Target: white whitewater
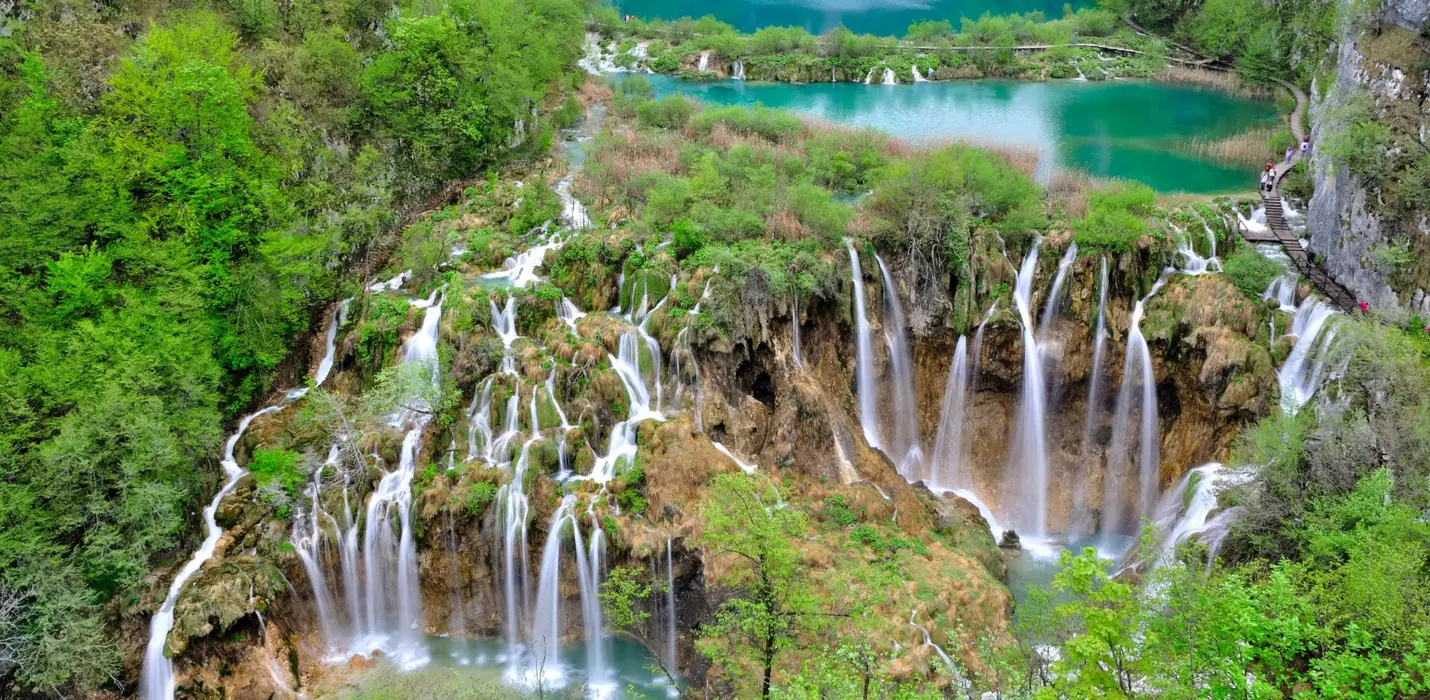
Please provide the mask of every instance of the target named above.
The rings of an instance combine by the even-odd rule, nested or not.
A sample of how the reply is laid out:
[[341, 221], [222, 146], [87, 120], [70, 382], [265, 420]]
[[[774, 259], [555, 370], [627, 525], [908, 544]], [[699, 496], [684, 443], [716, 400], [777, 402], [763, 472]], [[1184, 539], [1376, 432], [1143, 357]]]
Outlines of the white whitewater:
[[1295, 413], [1310, 400], [1321, 383], [1326, 369], [1325, 359], [1336, 334], [1333, 317], [1339, 313], [1330, 305], [1315, 297], [1308, 297], [1296, 311], [1289, 334], [1296, 337], [1295, 344], [1278, 372], [1278, 380], [1281, 390], [1281, 406], [1287, 413]]
[[882, 448], [878, 424], [878, 386], [873, 365], [874, 361], [870, 327], [867, 319], [863, 278], [858, 255], [850, 241], [845, 240], [850, 258], [855, 306], [857, 358], [857, 390], [860, 409], [861, 426], [866, 440], [871, 447]]
[[511, 351], [514, 342], [519, 336], [515, 326], [516, 312], [516, 300], [514, 295], [508, 295], [506, 302], [500, 310], [493, 301], [489, 300], [490, 312], [493, 330], [497, 333], [503, 344], [503, 357], [500, 369], [501, 374], [516, 375], [515, 359]]
[[731, 77], [735, 80], [745, 80], [745, 67], [743, 61], [737, 60], [732, 63], [732, 70]]
[[1179, 269], [1179, 272], [1193, 276], [1204, 274], [1212, 269], [1211, 259], [1202, 257], [1195, 249], [1192, 243], [1190, 235], [1184, 230], [1171, 223], [1176, 243], [1176, 253], [1182, 260], [1182, 265]]
[[[530, 510], [529, 500], [524, 491], [531, 446], [540, 438], [535, 399], [536, 393], [533, 389], [529, 410], [530, 436], [523, 444], [518, 457], [511, 465], [509, 479], [499, 488], [496, 499], [499, 510], [499, 532], [502, 539], [502, 552], [501, 571], [505, 614], [503, 625], [508, 649], [508, 661], [514, 668], [520, 657], [520, 632], [521, 622], [531, 610], [529, 595], [530, 564], [528, 558], [528, 521]], [[520, 389], [519, 383], [509, 402], [507, 435], [515, 432]]]
[[580, 333], [577, 325], [580, 319], [585, 317], [586, 313], [582, 311], [568, 298], [563, 295], [562, 300], [558, 303], [557, 312], [558, 319], [562, 321], [569, 329], [572, 334], [580, 338]]
[[1075, 533], [1088, 532], [1091, 528], [1091, 518], [1086, 506], [1086, 482], [1092, 462], [1094, 432], [1101, 414], [1102, 393], [1103, 355], [1107, 337], [1106, 328], [1106, 308], [1108, 273], [1108, 259], [1102, 256], [1099, 277], [1099, 301], [1094, 333], [1094, 350], [1087, 395], [1084, 428], [1082, 437], [1080, 474], [1074, 486], [1071, 532]]
[[1047, 531], [1047, 508], [1049, 481], [1049, 461], [1047, 445], [1045, 406], [1046, 396], [1041, 354], [1036, 337], [1031, 308], [1032, 285], [1041, 239], [1035, 240], [1020, 268], [1016, 281], [1013, 297], [1022, 328], [1023, 354], [1023, 383], [1007, 471], [1005, 507], [1013, 526], [1041, 538]]
[[917, 622], [917, 609], [912, 609], [909, 624], [915, 627], [922, 632], [925, 646], [931, 647], [947, 667], [954, 676], [955, 680], [959, 687], [962, 687], [964, 683], [962, 675], [958, 668], [951, 658], [946, 654], [944, 650], [932, 641], [928, 629]]
[[1059, 263], [1052, 287], [1046, 299], [1043, 313], [1039, 325], [1037, 338], [1040, 345], [1047, 342], [1052, 320], [1058, 312], [1061, 306], [1063, 292], [1072, 267], [1077, 255], [1078, 248], [1075, 242], [1070, 243]]
[[719, 451], [734, 462], [741, 470], [748, 474], [752, 474], [758, 469], [757, 465], [743, 460], [736, 456], [731, 450], [721, 443], [717, 441], [712, 441], [712, 445]]
[[1238, 209], [1236, 213], [1237, 218], [1241, 227], [1247, 231], [1254, 234], [1265, 234], [1270, 230], [1266, 223], [1264, 207], [1257, 207], [1252, 213], [1250, 218], [1243, 217]]
[[1214, 557], [1232, 522], [1241, 512], [1239, 508], [1228, 509], [1212, 518], [1219, 505], [1218, 500], [1219, 490], [1232, 480], [1222, 464], [1213, 462], [1192, 469], [1160, 499], [1153, 517], [1160, 529], [1161, 541], [1157, 559], [1152, 562], [1153, 568], [1171, 562], [1177, 545], [1195, 538], [1209, 546], [1210, 558]]
[[[295, 510], [293, 521], [294, 525], [291, 540], [303, 566], [312, 588], [314, 601], [319, 617], [321, 633], [325, 644], [332, 646], [337, 640], [336, 605], [331, 596], [321, 562], [321, 539], [323, 532], [323, 520], [326, 515], [320, 501], [322, 468], [315, 471], [306, 493], [310, 501], [310, 509], [306, 513], [300, 508]], [[340, 446], [333, 444], [323, 467], [331, 467], [337, 464]]]
[[895, 72], [889, 68], [885, 68], [883, 71], [881, 84], [886, 85], [897, 85], [898, 83]]
[[888, 269], [881, 256], [876, 253], [875, 258], [880, 269], [884, 288], [884, 323], [885, 339], [890, 355], [890, 379], [893, 402], [891, 407], [894, 424], [889, 456], [893, 459], [900, 473], [911, 479], [922, 469], [923, 457], [919, 432], [912, 363], [908, 346], [905, 319], [898, 293]]
[[917, 65], [916, 64], [912, 66], [913, 82], [916, 83], [928, 82], [928, 80], [921, 74]]
[[[1105, 535], [1136, 534], [1138, 512], [1149, 512], [1156, 495], [1160, 452], [1155, 379], [1149, 348], [1140, 330], [1145, 304], [1163, 285], [1165, 278], [1160, 278], [1147, 296], [1137, 302], [1129, 318], [1128, 342], [1104, 476], [1103, 521], [1102, 531]], [[1138, 416], [1140, 429], [1135, 432], [1137, 490], [1129, 494], [1126, 486], [1134, 471], [1134, 434], [1131, 422], [1134, 411]], [[1134, 508], [1141, 511], [1127, 512], [1128, 495]]]
[[[543, 264], [548, 251], [559, 248], [562, 243], [559, 232], [542, 232], [538, 243], [515, 255], [507, 258], [505, 262], [505, 269], [481, 275], [483, 279], [505, 279], [512, 287], [528, 287], [541, 279], [535, 271]], [[575, 204], [575, 208], [567, 212], [567, 216], [583, 218], [585, 226], [589, 226], [589, 218], [585, 218], [585, 209], [573, 198], [569, 201]], [[566, 194], [569, 198], [569, 184]]]
[[480, 454], [488, 461], [492, 461], [493, 435], [491, 423], [491, 394], [495, 376], [491, 376], [487, 379], [481, 392], [474, 396], [474, 401], [468, 412], [469, 423], [468, 432], [468, 450], [466, 461], [474, 461]]
[[705, 72], [709, 70], [709, 63], [710, 51], [704, 51], [700, 53], [697, 69], [698, 71]]
[[404, 283], [412, 274], [411, 269], [398, 274], [393, 278], [385, 281], [381, 281], [373, 284], [368, 287], [369, 292], [378, 293], [388, 291], [395, 291], [401, 288]]
[[622, 334], [617, 357], [608, 356], [609, 365], [621, 380], [627, 392], [628, 414], [626, 420], [617, 423], [611, 428], [606, 454], [597, 458], [587, 479], [603, 485], [615, 477], [618, 463], [634, 460], [637, 451], [636, 430], [640, 423], [647, 419], [664, 420], [663, 414], [652, 408], [652, 397], [640, 365], [640, 348], [644, 344], [651, 353], [651, 360], [659, 371], [660, 356], [658, 344], [644, 331], [643, 326], [649, 315], [645, 310], [647, 300], [643, 297], [640, 307], [629, 317], [637, 323]]
[[934, 485], [949, 487], [960, 487], [965, 485], [962, 470], [964, 458], [963, 438], [969, 379], [967, 336], [960, 336], [957, 342], [945, 384], [939, 425], [936, 435], [932, 457], [920, 478], [930, 482], [930, 487], [937, 491]]

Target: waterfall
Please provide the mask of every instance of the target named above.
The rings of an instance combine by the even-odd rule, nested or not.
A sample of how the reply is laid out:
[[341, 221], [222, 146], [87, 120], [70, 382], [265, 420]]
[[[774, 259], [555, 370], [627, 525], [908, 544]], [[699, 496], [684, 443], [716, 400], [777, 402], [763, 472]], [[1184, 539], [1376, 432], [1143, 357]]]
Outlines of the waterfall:
[[800, 330], [801, 322], [798, 310], [798, 295], [797, 291], [792, 291], [791, 296], [791, 322], [792, 334], [793, 362], [797, 368], [803, 369], [803, 365], [801, 356], [800, 337]]
[[1044, 311], [1041, 318], [1037, 337], [1040, 344], [1046, 342], [1051, 323], [1059, 308], [1065, 283], [1075, 260], [1078, 249], [1075, 242], [1070, 244], [1060, 261], [1053, 283], [1045, 303]]
[[1208, 245], [1209, 254], [1207, 258], [1208, 269], [1214, 271], [1222, 271], [1222, 265], [1220, 260], [1217, 255], [1217, 246], [1216, 235], [1204, 218], [1197, 212], [1197, 217], [1202, 226]]
[[[310, 509], [306, 514], [299, 507], [294, 514], [294, 528], [291, 539], [311, 585], [324, 643], [331, 646], [336, 638], [335, 604], [330, 594], [321, 562], [322, 519], [325, 514], [320, 501], [322, 468], [315, 471], [306, 493], [310, 500]], [[337, 463], [340, 447], [335, 443], [331, 448], [323, 467], [331, 467]]]
[[1186, 231], [1172, 223], [1176, 245], [1176, 254], [1182, 258], [1183, 266], [1178, 271], [1186, 275], [1196, 276], [1206, 273], [1211, 267], [1211, 259], [1203, 257], [1195, 251], [1190, 238]]
[[590, 228], [592, 224], [584, 205], [572, 195], [571, 190], [574, 179], [574, 172], [560, 179], [554, 188], [562, 207], [562, 218], [570, 229], [582, 230]]
[[915, 83], [928, 82], [928, 80], [920, 73], [919, 68], [915, 63], [912, 67], [913, 81]]
[[572, 334], [580, 338], [580, 333], [577, 325], [578, 321], [586, 315], [585, 312], [581, 311], [570, 299], [563, 295], [561, 300], [558, 305], [557, 313], [558, 319], [562, 321], [569, 329]]
[[569, 476], [569, 471], [566, 450], [568, 434], [575, 428], [569, 422], [555, 391], [555, 383], [556, 367], [553, 366], [544, 385], [558, 418], [558, 438], [557, 442], [558, 460], [558, 480], [562, 480]]
[[709, 68], [709, 63], [710, 51], [704, 51], [700, 53], [697, 70], [701, 72], [706, 72]]
[[928, 629], [916, 621], [917, 609], [912, 609], [909, 624], [915, 627], [922, 632], [925, 646], [931, 647], [955, 677], [955, 682], [961, 689], [964, 685], [964, 681], [961, 673], [952, 659], [946, 654], [944, 650], [932, 641]]
[[[602, 613], [600, 605], [599, 593], [605, 568], [603, 562], [605, 535], [595, 509], [598, 498], [607, 494], [604, 488], [589, 502], [587, 513], [592, 527], [589, 542], [588, 560], [589, 565], [580, 580], [580, 592], [583, 615], [583, 632], [586, 644], [587, 664], [587, 685], [592, 688], [596, 697], [606, 697], [612, 694], [609, 671], [605, 657]], [[580, 540], [577, 532], [576, 540], [578, 568], [580, 568]]]
[[1090, 374], [1086, 406], [1085, 422], [1082, 440], [1079, 476], [1074, 487], [1071, 531], [1075, 533], [1091, 531], [1090, 517], [1086, 508], [1086, 482], [1092, 461], [1092, 449], [1093, 435], [1101, 413], [1102, 391], [1103, 356], [1107, 334], [1105, 329], [1108, 274], [1108, 262], [1106, 257], [1101, 257], [1099, 283], [1099, 302], [1094, 333], [1094, 351]]
[[745, 71], [745, 67], [742, 60], [735, 60], [732, 65], [732, 79], [737, 80], [746, 80]]
[[917, 407], [914, 391], [913, 369], [908, 347], [905, 320], [898, 293], [886, 265], [880, 256], [875, 254], [884, 285], [884, 321], [885, 339], [890, 355], [893, 402], [894, 432], [891, 458], [895, 459], [899, 471], [908, 479], [922, 469], [923, 457], [920, 442]]
[[[540, 279], [536, 272], [544, 263], [547, 252], [560, 247], [562, 242], [558, 232], [547, 232], [542, 234], [541, 242], [521, 252], [507, 258], [503, 270], [487, 273], [479, 276], [484, 279], [497, 280], [505, 279], [514, 287], [529, 287]], [[564, 213], [575, 227], [589, 227], [590, 222], [579, 202], [572, 198], [568, 203], [571, 207]], [[569, 184], [565, 196], [569, 196]], [[558, 188], [558, 197], [562, 194]], [[550, 227], [549, 223], [543, 229]]]
[[1209, 546], [1209, 560], [1213, 559], [1232, 522], [1242, 511], [1238, 508], [1228, 509], [1215, 517], [1209, 517], [1218, 507], [1218, 491], [1232, 480], [1221, 464], [1213, 462], [1195, 468], [1186, 473], [1173, 489], [1164, 494], [1157, 506], [1154, 519], [1159, 528], [1161, 540], [1158, 556], [1151, 564], [1154, 568], [1172, 561], [1176, 546], [1195, 537], [1203, 540]]
[[1252, 213], [1251, 218], [1246, 218], [1242, 216], [1239, 209], [1236, 214], [1240, 226], [1249, 232], [1255, 234], [1265, 234], [1269, 232], [1269, 228], [1266, 223], [1264, 207], [1257, 207]]
[[[646, 319], [640, 318], [640, 323], [622, 333], [617, 357], [607, 356], [612, 369], [621, 380], [627, 392], [628, 402], [628, 418], [614, 425], [609, 436], [606, 455], [597, 459], [588, 478], [603, 485], [615, 476], [617, 464], [623, 460], [627, 461], [634, 460], [637, 451], [636, 438], [636, 429], [641, 422], [647, 419], [663, 420], [664, 416], [651, 408], [651, 395], [640, 367], [641, 328]], [[658, 364], [660, 355], [657, 344], [652, 352], [652, 361]], [[648, 343], [655, 343], [647, 334], [645, 338]], [[645, 313], [641, 310], [634, 315], [639, 317]]]
[[868, 72], [863, 80], [863, 84], [871, 84], [872, 76], [876, 68], [871, 68]]
[[[560, 589], [560, 568], [563, 533], [569, 527], [574, 537], [579, 538], [579, 532], [571, 509], [575, 501], [575, 495], [568, 493], [552, 516], [540, 563], [540, 575], [535, 605], [535, 618], [531, 635], [533, 647], [532, 651], [538, 655], [537, 661], [544, 667], [554, 667], [559, 659], [559, 645], [562, 634], [560, 623], [561, 602]], [[578, 543], [577, 550], [582, 550]]]
[[448, 627], [448, 637], [456, 640], [459, 647], [465, 647], [466, 643], [465, 603], [461, 578], [458, 572], [461, 561], [458, 550], [458, 537], [454, 523], [453, 510], [450, 506], [444, 509], [446, 524], [446, 538], [449, 572], [449, 580], [451, 615]]
[[728, 448], [720, 442], [716, 441], [712, 441], [712, 445], [720, 452], [730, 459], [743, 471], [748, 474], [753, 474], [758, 468], [756, 464], [746, 462], [738, 457]]
[[673, 565], [672, 542], [671, 538], [667, 536], [665, 605], [666, 609], [666, 658], [667, 668], [673, 676], [677, 671], [678, 665], [676, 624], [677, 620], [673, 579]]
[[888, 68], [883, 69], [882, 85], [896, 85], [898, 81], [897, 80], [896, 75], [893, 70]]
[[960, 487], [966, 485], [962, 474], [963, 458], [963, 437], [969, 378], [966, 336], [960, 336], [957, 342], [945, 385], [939, 426], [936, 436], [933, 457], [924, 475], [936, 493], [939, 489], [935, 485], [942, 487]]
[[381, 293], [387, 291], [395, 291], [401, 288], [404, 283], [412, 274], [411, 270], [407, 270], [386, 281], [380, 281], [368, 286], [368, 291], [375, 293]]
[[862, 273], [858, 256], [851, 241], [846, 240], [851, 266], [855, 308], [857, 356], [857, 390], [860, 407], [861, 426], [869, 446], [876, 448], [882, 447], [878, 425], [878, 386], [873, 365], [874, 361], [870, 328], [867, 321]]
[[[1155, 378], [1149, 349], [1140, 329], [1145, 304], [1161, 287], [1166, 278], [1160, 278], [1147, 296], [1137, 302], [1129, 318], [1128, 339], [1111, 440], [1108, 450], [1104, 479], [1103, 520], [1102, 532], [1107, 535], [1136, 533], [1136, 514], [1150, 510], [1157, 489], [1159, 470], [1159, 441]], [[1131, 494], [1126, 493], [1124, 479], [1131, 476], [1133, 437], [1130, 423], [1134, 409], [1140, 416], [1140, 429], [1135, 440], [1138, 450], [1138, 490]], [[1124, 512], [1129, 495], [1139, 511], [1130, 513]], [[1140, 387], [1140, 400], [1136, 393]]]
[[711, 284], [714, 279], [714, 275], [719, 273], [719, 266], [718, 264], [713, 267], [711, 277], [707, 278], [700, 297], [694, 307], [689, 311], [689, 315], [699, 315], [702, 303], [709, 296]]
[[515, 327], [516, 311], [516, 300], [514, 295], [508, 295], [507, 299], [503, 308], [499, 310], [494, 301], [489, 300], [491, 320], [493, 329], [502, 341], [503, 347], [503, 357], [500, 369], [500, 373], [516, 375], [515, 359], [511, 351], [513, 343], [519, 336]]
[[1324, 375], [1326, 357], [1337, 330], [1331, 320], [1338, 312], [1330, 305], [1314, 297], [1308, 297], [1296, 311], [1289, 334], [1296, 336], [1295, 344], [1278, 372], [1278, 380], [1281, 390], [1281, 407], [1288, 413], [1294, 413], [1307, 403], [1319, 386]]
[[1008, 494], [1005, 507], [1014, 525], [1039, 536], [1046, 534], [1046, 527], [1049, 471], [1045, 415], [1046, 396], [1040, 349], [1036, 339], [1031, 309], [1032, 284], [1041, 242], [1040, 238], [1035, 240], [1018, 273], [1013, 297], [1023, 330], [1023, 386], [1010, 454], [1005, 490]]
[[[391, 650], [399, 666], [419, 665], [425, 661], [425, 652], [419, 635], [413, 631], [421, 629], [421, 602], [419, 596], [415, 541], [412, 530], [412, 484], [423, 431], [431, 418], [427, 405], [400, 410], [392, 425], [408, 427], [402, 443], [398, 468], [383, 475], [369, 498], [365, 515], [363, 547], [367, 648]], [[437, 337], [443, 305], [439, 302], [426, 308], [421, 328], [407, 340], [403, 363], [430, 369], [430, 382], [435, 385], [440, 379], [437, 358]], [[393, 541], [393, 526], [398, 527], [397, 542]], [[396, 611], [387, 607], [394, 598], [397, 604]]]
[[1074, 65], [1077, 75], [1073, 80], [1080, 82], [1086, 82], [1088, 79], [1075, 62]]
[[[534, 388], [529, 406], [531, 433], [511, 467], [511, 477], [498, 489], [497, 500], [500, 515], [499, 530], [502, 537], [502, 570], [503, 598], [506, 616], [503, 621], [508, 651], [508, 662], [515, 665], [520, 655], [519, 627], [521, 619], [531, 611], [529, 597], [528, 522], [530, 503], [524, 490], [531, 447], [540, 437], [535, 401], [536, 392]], [[520, 389], [518, 385], [509, 403], [508, 424], [515, 433]]]
[[489, 462], [492, 458], [493, 438], [490, 420], [491, 404], [491, 394], [495, 376], [490, 376], [487, 380], [481, 392], [475, 395], [471, 406], [468, 412], [468, 450], [466, 461], [473, 461], [478, 457], [479, 453], [478, 443], [481, 445], [480, 452]]

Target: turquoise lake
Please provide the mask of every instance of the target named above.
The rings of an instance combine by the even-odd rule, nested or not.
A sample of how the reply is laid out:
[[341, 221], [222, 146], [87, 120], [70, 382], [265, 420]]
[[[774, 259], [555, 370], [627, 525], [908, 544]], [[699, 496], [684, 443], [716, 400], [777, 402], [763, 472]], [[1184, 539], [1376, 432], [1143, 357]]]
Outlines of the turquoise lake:
[[1139, 81], [1080, 82], [1076, 81], [1027, 82], [998, 80], [941, 82], [886, 86], [842, 82], [808, 84], [766, 83], [726, 80], [710, 82], [686, 81], [663, 75], [646, 75], [659, 95], [679, 93], [717, 105], [763, 105], [800, 112], [834, 123], [856, 127], [873, 127], [912, 141], [941, 142], [961, 139], [1028, 146], [1039, 151], [1044, 178], [1054, 167], [1084, 170], [1094, 176], [1136, 179], [1161, 192], [1214, 194], [1255, 190], [1258, 171], [1254, 166], [1224, 163], [1191, 156], [1177, 147], [1189, 138], [1218, 139], [1253, 128], [1281, 123], [1273, 101], [1250, 100], [1179, 84]]
[[[817, 34], [842, 25], [858, 33], [903, 36], [910, 23], [931, 19], [949, 19], [957, 27], [961, 17], [977, 18], [986, 11], [995, 15], [1041, 11], [1050, 17], [1062, 17], [1064, 3], [1060, 0], [846, 0], [800, 0], [793, 2], [774, 0], [714, 0], [703, 2], [688, 0], [616, 0], [615, 5], [623, 13], [645, 18], [677, 19], [684, 16], [695, 17], [711, 15], [748, 33], [765, 26], [801, 26]], [[1090, 4], [1086, 2], [1072, 2], [1074, 8]]]

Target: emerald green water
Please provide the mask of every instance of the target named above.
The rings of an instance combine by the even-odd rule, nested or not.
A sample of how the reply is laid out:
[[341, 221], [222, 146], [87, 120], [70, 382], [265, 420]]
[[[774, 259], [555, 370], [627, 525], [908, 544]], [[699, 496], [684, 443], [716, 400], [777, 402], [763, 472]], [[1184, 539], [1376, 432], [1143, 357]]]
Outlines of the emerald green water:
[[[708, 0], [702, 3], [691, 0], [615, 0], [620, 12], [644, 18], [676, 19], [685, 16], [698, 17], [710, 14], [742, 31], [752, 32], [764, 26], [801, 26], [817, 34], [842, 25], [857, 33], [903, 36], [910, 23], [931, 19], [949, 19], [957, 28], [961, 17], [977, 18], [986, 11], [994, 15], [1040, 11], [1051, 17], [1062, 17], [1064, 3], [1060, 0], [797, 0]], [[1087, 2], [1072, 2], [1074, 8], [1092, 4]]]
[[1189, 138], [1218, 139], [1255, 127], [1280, 122], [1273, 102], [1238, 98], [1223, 93], [1175, 84], [1140, 81], [1078, 82], [958, 81], [889, 86], [846, 83], [791, 84], [732, 81], [699, 82], [658, 75], [648, 76], [658, 95], [680, 93], [717, 105], [763, 105], [797, 111], [843, 125], [877, 128], [912, 141], [940, 141], [960, 139], [1031, 146], [1040, 153], [1043, 178], [1055, 167], [1081, 169], [1095, 176], [1141, 180], [1160, 192], [1211, 194], [1254, 190], [1258, 172], [1254, 166], [1228, 164], [1187, 155], [1177, 147]]

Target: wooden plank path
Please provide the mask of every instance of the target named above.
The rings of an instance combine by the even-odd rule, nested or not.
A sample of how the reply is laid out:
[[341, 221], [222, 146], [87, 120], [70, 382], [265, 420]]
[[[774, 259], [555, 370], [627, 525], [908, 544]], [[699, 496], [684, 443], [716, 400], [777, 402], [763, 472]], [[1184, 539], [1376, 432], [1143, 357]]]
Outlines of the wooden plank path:
[[[987, 46], [955, 46], [921, 45], [902, 41], [898, 43], [899, 48], [926, 51], [942, 51], [963, 52], [992, 51], [1007, 49], [1020, 53], [1034, 53], [1061, 47], [1071, 47], [1092, 48], [1105, 52], [1118, 53], [1126, 55], [1142, 55], [1146, 52], [1134, 49], [1089, 42], [1074, 42], [1062, 44], [1045, 44], [1017, 45], [1009, 47]], [[1167, 62], [1214, 71], [1223, 72], [1228, 69], [1219, 66], [1211, 65], [1209, 60], [1199, 61], [1182, 59], [1171, 57], [1163, 57]]]
[[1275, 184], [1272, 192], [1260, 191], [1268, 229], [1264, 232], [1252, 231], [1238, 224], [1242, 238], [1249, 242], [1279, 244], [1294, 263], [1298, 271], [1314, 285], [1320, 293], [1347, 313], [1359, 312], [1359, 307], [1354, 298], [1343, 286], [1333, 280], [1316, 265], [1286, 221], [1280, 189], [1282, 179], [1302, 158], [1299, 147], [1304, 137], [1303, 118], [1307, 103], [1307, 95], [1294, 85], [1283, 80], [1272, 78], [1275, 82], [1290, 90], [1296, 99], [1296, 106], [1290, 117], [1290, 126], [1297, 148], [1290, 160], [1283, 160], [1275, 166]]

